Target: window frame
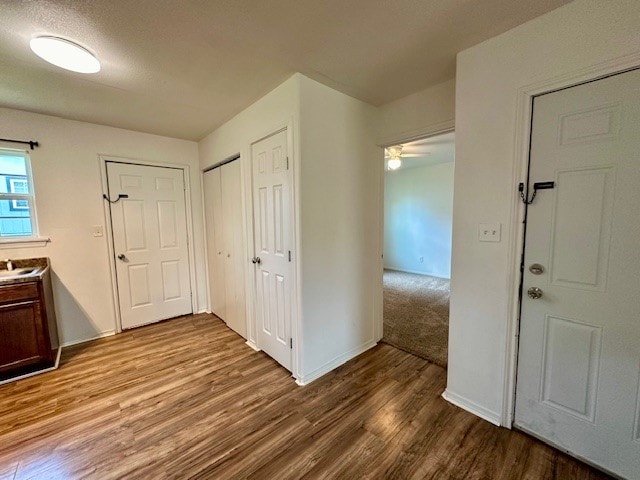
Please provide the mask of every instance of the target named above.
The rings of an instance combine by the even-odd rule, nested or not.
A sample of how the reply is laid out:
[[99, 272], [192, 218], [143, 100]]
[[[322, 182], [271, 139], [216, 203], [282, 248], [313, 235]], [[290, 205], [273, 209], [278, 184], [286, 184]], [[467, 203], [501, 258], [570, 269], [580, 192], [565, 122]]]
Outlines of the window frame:
[[[0, 231], [0, 243], [17, 243], [27, 241], [42, 240], [39, 235], [36, 210], [35, 205], [35, 189], [32, 172], [30, 154], [25, 150], [21, 150], [4, 148], [0, 148], [0, 155], [19, 157], [24, 158], [26, 175], [15, 175], [7, 174], [8, 184], [10, 188], [11, 181], [15, 179], [10, 177], [22, 177], [26, 180], [29, 193], [0, 192], [0, 200], [11, 200], [10, 208], [20, 211], [28, 211], [31, 227], [31, 235], [4, 235]], [[22, 202], [27, 201], [27, 208], [19, 206], [17, 202]]]

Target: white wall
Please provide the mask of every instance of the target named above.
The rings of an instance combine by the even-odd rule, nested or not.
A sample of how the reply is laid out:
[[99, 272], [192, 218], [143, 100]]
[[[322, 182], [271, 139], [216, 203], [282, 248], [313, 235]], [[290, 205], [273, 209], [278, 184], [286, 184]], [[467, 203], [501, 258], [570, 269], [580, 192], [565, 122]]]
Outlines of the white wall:
[[[289, 124], [292, 128], [294, 173], [296, 180], [296, 214], [297, 222], [296, 244], [299, 290], [296, 308], [300, 330], [294, 330], [293, 335], [297, 345], [293, 372], [300, 383], [307, 383], [373, 345], [382, 333], [375, 329], [381, 313], [380, 297], [382, 275], [380, 257], [381, 246], [378, 234], [380, 214], [374, 207], [381, 193], [382, 162], [370, 162], [382, 154], [375, 144], [375, 108], [335, 91], [297, 73], [273, 91], [213, 132], [200, 142], [200, 167], [204, 169], [240, 152], [243, 169], [244, 221], [247, 226], [251, 225], [252, 212], [250, 202], [250, 143]], [[248, 318], [252, 319], [252, 270], [247, 270]], [[252, 234], [249, 226], [245, 235], [248, 269], [253, 267], [250, 263]], [[255, 342], [255, 333], [250, 320], [248, 333], [249, 341]]]
[[301, 76], [301, 180], [298, 186], [300, 195], [302, 296], [302, 334], [304, 346], [302, 361], [302, 383], [313, 379], [374, 345], [381, 336], [378, 326], [381, 322], [382, 265], [380, 259], [381, 247], [379, 234], [381, 212], [377, 207], [381, 191], [383, 163], [371, 160], [382, 156], [382, 150], [375, 146], [376, 108]]
[[429, 275], [450, 279], [451, 242], [453, 203], [454, 162], [443, 163], [412, 168], [403, 168], [385, 173], [384, 244], [384, 260], [385, 268]]
[[442, 83], [384, 105], [378, 108], [377, 142], [381, 145], [387, 145], [404, 142], [422, 136], [426, 133], [430, 134], [453, 129], [455, 113], [455, 80], [452, 79]]
[[[592, 66], [622, 60], [624, 56], [633, 56], [640, 62], [640, 3], [636, 0], [578, 0], [458, 54], [456, 89], [456, 159], [454, 207], [451, 309], [450, 316], [449, 359], [447, 394], [449, 398], [497, 423], [501, 422], [508, 391], [505, 387], [508, 324], [513, 321], [511, 289], [515, 280], [513, 272], [517, 261], [514, 214], [520, 208], [515, 184], [522, 178], [517, 140], [524, 133], [516, 131], [519, 91], [533, 84], [579, 76]], [[503, 240], [499, 243], [478, 243], [477, 228], [479, 222], [500, 222], [503, 226]]]
[[51, 243], [44, 247], [0, 250], [0, 258], [50, 257], [53, 273], [53, 283], [58, 323], [62, 343], [75, 343], [113, 332], [116, 327], [106, 235], [100, 238], [92, 237], [92, 225], [105, 225], [98, 153], [153, 161], [190, 165], [194, 230], [194, 242], [197, 284], [194, 288], [201, 310], [206, 308], [206, 278], [204, 268], [203, 229], [197, 143], [191, 142], [2, 108], [0, 112], [0, 130], [4, 138], [33, 139], [39, 141], [41, 146], [30, 152], [35, 186], [36, 204], [40, 234], [51, 238]]
[[247, 163], [248, 149], [250, 143], [270, 134], [290, 121], [297, 122], [299, 106], [299, 73], [291, 77], [271, 92], [260, 99], [201, 140], [199, 146], [200, 169], [204, 170], [236, 154], [244, 154], [245, 163]]

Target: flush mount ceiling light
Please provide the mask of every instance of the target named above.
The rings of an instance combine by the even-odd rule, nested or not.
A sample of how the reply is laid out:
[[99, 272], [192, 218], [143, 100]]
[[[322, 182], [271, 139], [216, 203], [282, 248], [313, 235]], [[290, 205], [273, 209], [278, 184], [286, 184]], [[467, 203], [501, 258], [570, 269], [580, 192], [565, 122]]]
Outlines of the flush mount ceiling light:
[[42, 36], [33, 38], [30, 42], [30, 47], [34, 53], [46, 61], [52, 64], [65, 69], [80, 73], [95, 73], [100, 71], [100, 63], [96, 57], [85, 48], [71, 41], [57, 37], [51, 36]]

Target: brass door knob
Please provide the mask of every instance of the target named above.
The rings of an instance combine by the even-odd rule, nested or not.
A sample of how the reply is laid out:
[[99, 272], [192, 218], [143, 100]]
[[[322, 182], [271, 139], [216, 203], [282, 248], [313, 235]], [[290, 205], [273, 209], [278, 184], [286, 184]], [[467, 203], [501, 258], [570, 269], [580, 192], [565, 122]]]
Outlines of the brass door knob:
[[529, 298], [534, 299], [538, 299], [542, 297], [543, 295], [543, 291], [538, 287], [530, 287], [527, 291]]

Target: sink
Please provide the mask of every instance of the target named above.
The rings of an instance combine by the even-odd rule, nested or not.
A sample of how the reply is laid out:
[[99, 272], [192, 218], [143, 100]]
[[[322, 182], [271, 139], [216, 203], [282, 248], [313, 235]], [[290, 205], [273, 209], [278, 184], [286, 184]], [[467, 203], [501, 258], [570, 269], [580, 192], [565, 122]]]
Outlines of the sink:
[[27, 267], [23, 268], [17, 268], [13, 270], [0, 270], [0, 279], [17, 278], [32, 275], [38, 273], [40, 269], [39, 267]]

